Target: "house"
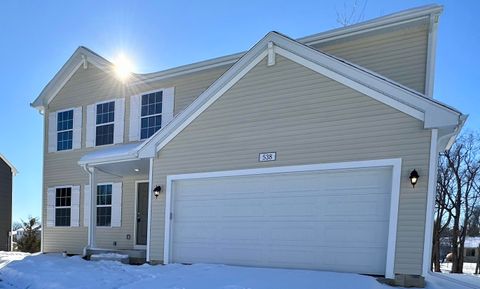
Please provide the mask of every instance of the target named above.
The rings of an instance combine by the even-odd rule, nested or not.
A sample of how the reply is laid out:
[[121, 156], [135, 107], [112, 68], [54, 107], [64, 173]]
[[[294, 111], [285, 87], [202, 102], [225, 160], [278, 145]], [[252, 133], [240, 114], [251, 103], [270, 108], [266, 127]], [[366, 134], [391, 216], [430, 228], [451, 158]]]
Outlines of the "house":
[[479, 260], [480, 252], [480, 237], [467, 237], [465, 238], [464, 249], [464, 261], [470, 263], [475, 263]]
[[0, 153], [0, 251], [7, 251], [11, 250], [11, 243], [12, 241], [10, 236], [12, 229], [12, 205], [13, 183], [13, 178], [17, 173], [17, 171], [13, 165]]
[[429, 5], [294, 40], [277, 32], [270, 32], [247, 51], [149, 74], [133, 74], [124, 82], [115, 77], [115, 65], [85, 47], [79, 47], [31, 105], [44, 114], [43, 229], [42, 252], [67, 252], [71, 254], [88, 254], [96, 249], [143, 250], [149, 263], [220, 263], [237, 265], [341, 271], [385, 276], [403, 284], [422, 280], [429, 268], [437, 154], [452, 144], [466, 119], [461, 112], [433, 98], [436, 33], [442, 6]]

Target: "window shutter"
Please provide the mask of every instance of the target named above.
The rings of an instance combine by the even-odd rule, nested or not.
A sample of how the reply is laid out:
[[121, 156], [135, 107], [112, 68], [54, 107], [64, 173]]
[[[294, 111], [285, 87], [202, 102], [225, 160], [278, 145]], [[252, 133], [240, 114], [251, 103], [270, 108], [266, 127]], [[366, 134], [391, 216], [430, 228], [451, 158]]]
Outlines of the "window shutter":
[[136, 141], [140, 140], [140, 107], [141, 95], [135, 95], [131, 97], [130, 102], [130, 117], [129, 136], [129, 140], [132, 141]]
[[78, 108], [74, 108], [73, 117], [73, 139], [72, 148], [75, 149], [79, 149], [81, 148], [81, 144], [82, 124], [82, 107], [76, 107]]
[[122, 192], [122, 183], [113, 183], [112, 188], [112, 205], [111, 226], [114, 227], [119, 227], [121, 226], [121, 222]]
[[171, 88], [168, 88], [163, 91], [162, 104], [162, 128], [166, 125], [173, 119], [174, 113], [174, 87], [169, 87]]
[[89, 185], [85, 185], [84, 188], [84, 226], [87, 227], [89, 226], [90, 215], [91, 197], [91, 186]]
[[55, 225], [55, 197], [56, 189], [54, 188], [48, 188], [47, 193], [47, 226], [50, 227], [54, 227]]
[[125, 104], [125, 100], [126, 99], [122, 98], [120, 99], [116, 99], [115, 102], [114, 124], [114, 144], [123, 143], [124, 135], [124, 118]]
[[95, 115], [96, 111], [96, 107], [95, 103], [87, 106], [87, 110], [86, 131], [86, 147], [94, 147], [95, 143], [95, 131], [96, 117]]
[[80, 186], [73, 186], [71, 192], [71, 211], [70, 209], [71, 214], [70, 219], [71, 219], [70, 226], [73, 227], [78, 227], [79, 225], [79, 213], [80, 193]]
[[55, 112], [51, 112], [53, 113], [49, 113], [48, 132], [48, 152], [56, 152], [57, 150], [57, 113]]

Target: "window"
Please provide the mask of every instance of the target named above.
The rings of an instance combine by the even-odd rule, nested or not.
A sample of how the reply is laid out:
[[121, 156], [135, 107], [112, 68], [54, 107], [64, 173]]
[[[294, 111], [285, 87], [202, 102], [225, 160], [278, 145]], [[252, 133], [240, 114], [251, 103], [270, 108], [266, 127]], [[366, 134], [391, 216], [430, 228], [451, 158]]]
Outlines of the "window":
[[113, 144], [114, 138], [114, 118], [115, 102], [113, 101], [111, 102], [97, 104], [96, 109], [96, 139], [95, 145], [97, 146], [109, 144]]
[[141, 139], [145, 139], [148, 138], [161, 128], [162, 120], [162, 101], [163, 91], [160, 91], [142, 95], [141, 104]]
[[73, 110], [69, 110], [67, 111], [59, 112], [57, 116], [57, 151], [68, 150], [72, 149], [73, 129]]
[[468, 248], [466, 249], [466, 253], [465, 255], [469, 257], [475, 257], [475, 253], [476, 249], [474, 248]]
[[70, 226], [71, 218], [71, 187], [65, 187], [63, 188], [56, 188], [55, 203], [55, 226]]
[[112, 184], [106, 184], [104, 185], [98, 185], [97, 188], [97, 226], [111, 226], [112, 199]]

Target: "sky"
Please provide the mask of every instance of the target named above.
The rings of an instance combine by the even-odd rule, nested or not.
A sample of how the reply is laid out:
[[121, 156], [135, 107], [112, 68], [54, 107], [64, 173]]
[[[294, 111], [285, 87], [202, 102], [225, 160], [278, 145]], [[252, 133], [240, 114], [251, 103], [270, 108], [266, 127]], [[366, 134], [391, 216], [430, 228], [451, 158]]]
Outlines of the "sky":
[[[334, 1], [259, 1], [55, 1], [34, 1], [2, 0], [0, 4], [0, 120], [0, 152], [12, 162], [19, 172], [14, 181], [13, 221], [25, 219], [29, 216], [40, 217], [41, 208], [43, 125], [43, 117], [29, 105], [58, 71], [78, 46], [82, 45], [111, 60], [121, 53], [127, 55], [134, 64], [134, 71], [140, 73], [151, 72], [247, 50], [270, 31], [278, 31], [291, 37], [296, 38], [339, 27], [337, 12], [343, 13], [345, 7], [351, 7], [356, 0]], [[439, 24], [434, 97], [459, 109], [470, 116], [466, 126], [467, 130], [480, 130], [480, 101], [475, 86], [480, 80], [480, 62], [478, 54], [480, 41], [480, 25], [476, 18], [480, 5], [480, 1], [446, 1], [368, 0], [362, 19], [366, 20], [407, 9], [433, 3], [445, 5]]]

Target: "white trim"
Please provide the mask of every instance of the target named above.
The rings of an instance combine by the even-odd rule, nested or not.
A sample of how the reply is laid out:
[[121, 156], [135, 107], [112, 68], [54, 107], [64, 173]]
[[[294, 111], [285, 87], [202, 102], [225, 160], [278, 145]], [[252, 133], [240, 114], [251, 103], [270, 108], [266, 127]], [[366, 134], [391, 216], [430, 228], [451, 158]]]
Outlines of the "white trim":
[[431, 133], [430, 155], [429, 162], [428, 181], [427, 192], [426, 211], [425, 228], [424, 237], [423, 254], [422, 275], [427, 277], [427, 273], [432, 270], [430, 270], [431, 258], [432, 254], [433, 228], [434, 217], [435, 199], [436, 192], [437, 174], [438, 146], [438, 129], [433, 129]]
[[385, 276], [388, 278], [395, 278], [394, 269], [396, 242], [396, 236], [398, 220], [398, 210], [401, 176], [402, 159], [398, 158], [393, 159], [386, 159], [346, 162], [288, 166], [250, 169], [210, 172], [173, 175], [168, 175], [166, 179], [165, 227], [164, 244], [164, 263], [169, 264], [171, 255], [172, 222], [169, 216], [174, 213], [172, 208], [173, 202], [173, 197], [172, 193], [173, 182], [177, 180], [211, 178], [233, 176], [254, 175], [299, 172], [313, 171], [336, 170], [365, 168], [380, 167], [392, 167], [392, 182], [390, 208], [389, 228], [389, 232], [387, 248], [386, 271]]
[[60, 91], [66, 84], [76, 72], [82, 65], [82, 61], [81, 61], [76, 65], [74, 66], [73, 70], [69, 73], [67, 75], [57, 87], [51, 95], [47, 100], [47, 106]]
[[[135, 208], [134, 215], [134, 221], [133, 219], [134, 225], [134, 233], [133, 235], [134, 239], [133, 241], [134, 249], [146, 249], [147, 245], [140, 245], [136, 244], [137, 240], [137, 223], [138, 203], [138, 184], [143, 183], [149, 183], [149, 181], [147, 180], [136, 180], [135, 183], [135, 199], [134, 204]], [[148, 217], [147, 219], [147, 232], [148, 230]], [[150, 206], [147, 206], [147, 215], [148, 213], [148, 207]], [[148, 236], [147, 239], [148, 241]]]
[[430, 16], [428, 29], [429, 29], [427, 46], [428, 44], [427, 53], [426, 69], [425, 88], [425, 95], [429, 97], [433, 98], [434, 87], [435, 69], [436, 51], [439, 14], [431, 14]]
[[393, 82], [387, 81], [376, 74], [318, 51], [294, 41], [275, 32], [271, 32], [261, 40], [240, 60], [236, 63], [216, 81], [193, 102], [163, 129], [160, 130], [139, 146], [139, 157], [151, 157], [171, 140], [220, 97], [268, 54], [268, 42], [274, 42], [276, 52], [306, 67], [335, 80], [424, 122], [424, 128], [453, 126], [458, 124], [460, 113], [438, 102], [420, 95]]
[[152, 202], [153, 182], [153, 165], [154, 159], [150, 157], [149, 162], [149, 183], [148, 200], [149, 204], [148, 205], [148, 213], [147, 234], [147, 240], [146, 257], [146, 261], [150, 263], [150, 259], [151, 235], [152, 213]]
[[[436, 5], [427, 5], [380, 17], [353, 25], [348, 26], [326, 31], [295, 39], [299, 42], [309, 45], [313, 45], [349, 37], [378, 30], [410, 23], [428, 17], [432, 14], [439, 14], [443, 10], [442, 6]], [[239, 60], [247, 51], [242, 52], [189, 64], [157, 72], [141, 75], [139, 80], [131, 83], [130, 85], [136, 85], [148, 83], [186, 74], [205, 70], [225, 65], [232, 64]]]
[[[208, 88], [207, 91], [216, 91], [211, 97], [204, 92], [199, 98], [197, 98], [200, 102], [206, 100], [206, 102], [197, 109], [194, 102], [185, 109], [183, 113], [190, 116], [184, 121], [179, 118], [173, 119], [166, 127], [178, 125], [178, 126], [173, 132], [168, 134], [161, 142], [155, 145], [156, 149], [153, 150], [158, 151], [164, 146], [186, 127], [221, 96], [254, 67], [267, 55], [267, 51], [263, 50], [260, 54], [236, 74], [231, 71], [233, 75], [225, 76], [230, 78], [226, 84], [217, 81]], [[159, 131], [142, 144], [141, 148], [145, 147], [149, 142], [149, 140], [154, 139], [156, 135], [159, 135], [159, 132], [165, 132], [165, 130], [159, 130]], [[198, 99], [202, 96], [202, 100]]]
[[17, 173], [18, 175], [18, 171], [13, 165], [5, 156], [0, 153], [0, 159], [2, 159], [11, 169], [12, 175], [15, 176], [16, 176]]
[[424, 122], [424, 113], [421, 111], [398, 101], [380, 92], [351, 79], [326, 67], [321, 66], [306, 59], [282, 48], [276, 46], [276, 52], [281, 55], [310, 69], [347, 86], [355, 90], [374, 98], [374, 99], [392, 107], [413, 117]]
[[[96, 217], [94, 221], [95, 223], [95, 227], [98, 228], [115, 228], [112, 224], [113, 203], [113, 190], [114, 182], [103, 182], [101, 183], [97, 183], [95, 186], [95, 212], [96, 212], [98, 207], [110, 207], [111, 209], [111, 217], [110, 226], [98, 226], [96, 223]], [[98, 186], [102, 186], [104, 185], [108, 185], [112, 186], [112, 200], [110, 205], [98, 205], [97, 200], [98, 190]], [[120, 227], [122, 226], [117, 226]]]

